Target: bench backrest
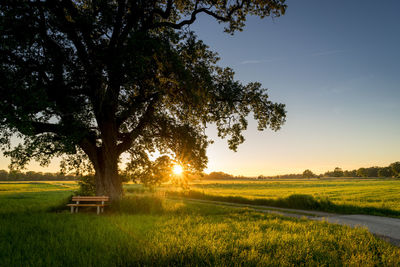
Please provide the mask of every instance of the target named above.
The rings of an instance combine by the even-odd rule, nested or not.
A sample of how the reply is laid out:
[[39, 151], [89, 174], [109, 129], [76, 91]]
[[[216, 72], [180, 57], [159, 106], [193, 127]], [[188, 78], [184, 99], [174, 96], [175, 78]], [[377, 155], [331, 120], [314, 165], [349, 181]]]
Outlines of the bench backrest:
[[109, 197], [107, 196], [73, 196], [72, 199], [72, 201], [81, 201], [79, 202], [86, 201], [109, 201]]

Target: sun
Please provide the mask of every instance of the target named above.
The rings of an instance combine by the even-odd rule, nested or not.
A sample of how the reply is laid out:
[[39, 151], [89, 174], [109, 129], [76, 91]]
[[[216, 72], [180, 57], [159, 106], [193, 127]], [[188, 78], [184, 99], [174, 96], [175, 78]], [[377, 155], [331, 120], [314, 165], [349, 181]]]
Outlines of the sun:
[[174, 174], [177, 175], [181, 175], [183, 171], [183, 169], [181, 165], [174, 165], [172, 169]]

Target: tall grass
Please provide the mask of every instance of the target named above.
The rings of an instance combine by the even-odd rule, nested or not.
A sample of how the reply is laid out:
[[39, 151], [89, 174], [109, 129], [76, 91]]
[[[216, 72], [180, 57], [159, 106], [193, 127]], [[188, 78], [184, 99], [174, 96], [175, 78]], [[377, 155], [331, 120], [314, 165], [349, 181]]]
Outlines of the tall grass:
[[[301, 220], [256, 212], [249, 210], [201, 204], [189, 204], [182, 201], [174, 201], [148, 195], [143, 197], [130, 197], [111, 207], [105, 214], [98, 216], [95, 212], [71, 214], [67, 211], [55, 213], [47, 210], [52, 206], [63, 201], [73, 191], [48, 191], [49, 188], [36, 188], [36, 192], [14, 193], [11, 185], [7, 191], [0, 192], [0, 266], [231, 266], [324, 265], [340, 266], [344, 265], [361, 266], [400, 266], [400, 253], [399, 249], [377, 239], [366, 230], [361, 228], [353, 229], [347, 227], [320, 222]], [[38, 206], [32, 210], [31, 200]]]

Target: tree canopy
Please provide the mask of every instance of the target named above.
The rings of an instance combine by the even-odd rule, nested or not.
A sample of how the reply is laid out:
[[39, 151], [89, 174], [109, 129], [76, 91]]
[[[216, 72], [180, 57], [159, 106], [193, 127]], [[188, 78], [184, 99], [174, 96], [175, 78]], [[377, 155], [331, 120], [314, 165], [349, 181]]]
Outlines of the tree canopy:
[[[0, 97], [0, 142], [5, 154], [11, 157], [13, 166], [25, 166], [32, 158], [46, 165], [55, 156], [67, 155], [64, 163], [78, 168], [82, 166], [94, 169], [97, 194], [106, 194], [117, 199], [122, 193], [122, 181], [118, 164], [123, 153], [129, 154], [129, 163], [126, 170], [133, 178], [154, 179], [156, 175], [148, 170], [156, 165], [165, 167], [166, 161], [174, 161], [184, 165], [187, 171], [201, 171], [207, 164], [206, 149], [210, 141], [204, 132], [208, 124], [216, 125], [220, 138], [227, 138], [229, 148], [235, 150], [244, 140], [242, 133], [247, 127], [247, 115], [252, 114], [257, 122], [259, 130], [269, 129], [278, 130], [285, 121], [285, 110], [283, 104], [271, 102], [265, 89], [258, 82], [242, 84], [234, 79], [233, 69], [218, 67], [218, 56], [192, 32], [188, 26], [195, 22], [200, 14], [207, 15], [226, 25], [225, 31], [230, 34], [242, 30], [248, 15], [277, 17], [284, 14], [286, 7], [284, 0], [190, 1], [166, 0], [152, 0], [140, 1], [68, 0], [28, 1], [2, 0], [0, 4]], [[169, 156], [154, 162], [149, 158], [149, 154], [156, 151]], [[11, 145], [12, 136], [18, 136], [22, 141], [16, 146]], [[90, 164], [83, 165], [87, 158]]]
[[305, 178], [313, 178], [317, 176], [317, 175], [312, 172], [311, 170], [307, 169], [303, 172], [302, 176]]

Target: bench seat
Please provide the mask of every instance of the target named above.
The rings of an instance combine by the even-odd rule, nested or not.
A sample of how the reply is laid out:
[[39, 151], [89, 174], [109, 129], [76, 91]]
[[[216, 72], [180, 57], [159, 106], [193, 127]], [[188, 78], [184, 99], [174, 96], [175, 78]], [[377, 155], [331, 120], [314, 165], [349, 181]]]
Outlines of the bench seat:
[[75, 206], [73, 207], [82, 206], [93, 207], [98, 206], [103, 207], [107, 205], [105, 204], [67, 204], [67, 206]]
[[[97, 214], [101, 213], [99, 211], [104, 212], [104, 207], [107, 205], [104, 203], [109, 201], [109, 197], [107, 196], [73, 196], [71, 200], [77, 203], [67, 204], [67, 206], [71, 207], [71, 213], [78, 212], [78, 207], [97, 207]], [[97, 203], [92, 203], [94, 202], [99, 202]], [[85, 203], [80, 203], [83, 202]]]

